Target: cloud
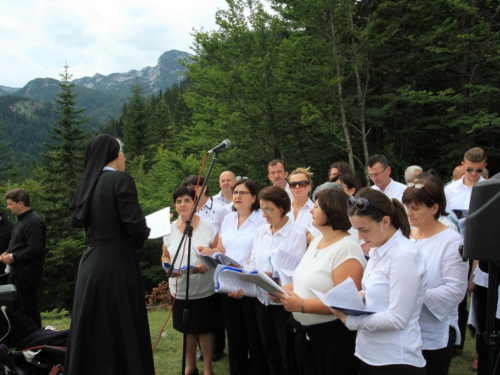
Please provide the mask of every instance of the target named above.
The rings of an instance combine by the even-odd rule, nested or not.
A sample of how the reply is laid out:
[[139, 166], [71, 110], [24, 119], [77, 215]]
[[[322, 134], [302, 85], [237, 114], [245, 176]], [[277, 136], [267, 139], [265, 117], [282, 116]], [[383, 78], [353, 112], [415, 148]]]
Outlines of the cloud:
[[24, 0], [3, 2], [0, 14], [0, 76], [0, 85], [20, 88], [34, 78], [47, 77], [58, 79], [66, 62], [74, 79], [92, 75], [96, 73], [105, 74], [128, 71], [156, 65], [159, 56], [167, 50], [176, 49], [189, 52], [193, 41], [191, 34], [193, 28], [211, 30], [215, 28], [215, 11], [228, 8], [225, 0], [188, 0], [176, 2], [149, 0]]

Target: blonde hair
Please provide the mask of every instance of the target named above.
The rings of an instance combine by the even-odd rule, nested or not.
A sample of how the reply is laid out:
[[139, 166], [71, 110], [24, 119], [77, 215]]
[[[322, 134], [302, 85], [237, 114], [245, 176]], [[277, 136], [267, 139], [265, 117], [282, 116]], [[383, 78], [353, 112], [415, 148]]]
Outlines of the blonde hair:
[[313, 173], [309, 171], [310, 169], [310, 167], [306, 168], [300, 167], [290, 173], [288, 180], [290, 180], [290, 178], [292, 175], [299, 174], [303, 174], [305, 175], [307, 180], [311, 186], [311, 190], [313, 184], [312, 179]]

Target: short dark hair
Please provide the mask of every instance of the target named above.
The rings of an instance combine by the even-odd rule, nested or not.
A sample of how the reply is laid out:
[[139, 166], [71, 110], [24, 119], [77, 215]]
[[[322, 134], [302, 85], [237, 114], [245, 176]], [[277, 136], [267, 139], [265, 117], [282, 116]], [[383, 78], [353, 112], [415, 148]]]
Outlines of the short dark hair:
[[343, 190], [333, 189], [325, 189], [318, 192], [315, 196], [319, 206], [326, 216], [326, 221], [321, 225], [330, 227], [334, 230], [343, 230], [347, 231], [352, 227], [347, 212], [347, 206], [348, 196]]
[[487, 156], [485, 152], [482, 148], [476, 147], [469, 149], [464, 155], [464, 161], [467, 160], [474, 163], [485, 162], [487, 161]]
[[31, 205], [30, 198], [28, 193], [25, 189], [21, 188], [18, 188], [11, 190], [4, 195], [5, 199], [9, 199], [15, 202], [16, 203], [23, 202], [23, 204], [27, 207], [31, 207]]
[[269, 167], [273, 167], [277, 165], [278, 164], [282, 164], [285, 172], [287, 171], [287, 166], [286, 166], [284, 161], [280, 159], [272, 159], [268, 164], [268, 169], [269, 171]]
[[362, 188], [360, 180], [355, 176], [350, 174], [342, 174], [337, 176], [333, 179], [333, 182], [339, 182], [339, 179], [344, 184], [350, 189], [354, 188], [355, 190], [354, 194], [355, 194]]
[[256, 197], [255, 201], [252, 205], [251, 210], [253, 211], [257, 211], [260, 207], [259, 199], [257, 199], [257, 197], [259, 193], [259, 189], [257, 185], [252, 180], [243, 178], [243, 179], [238, 180], [234, 185], [233, 184], [232, 191], [234, 191], [236, 187], [243, 184], [246, 188], [248, 188], [250, 192], [252, 197]]
[[389, 163], [387, 159], [384, 155], [380, 154], [376, 154], [369, 157], [367, 166], [371, 168], [377, 163], [380, 163], [385, 168], [389, 166]]
[[278, 186], [271, 186], [265, 188], [259, 192], [258, 199], [268, 201], [274, 203], [281, 211], [281, 217], [285, 216], [290, 211], [291, 207], [291, 201], [289, 196], [287, 192], [282, 188]]
[[[195, 188], [198, 183], [198, 176], [196, 175], [191, 175], [185, 179], [182, 185], [188, 187], [192, 186], [193, 190]], [[205, 180], [204, 177], [200, 177], [199, 180], [200, 187], [202, 186]], [[205, 194], [207, 196], [209, 196], [209, 189], [207, 184]]]
[[[437, 203], [439, 208], [435, 215], [435, 219], [438, 220], [441, 215], [445, 210], [446, 206], [446, 199], [444, 191], [441, 185], [432, 179], [421, 179], [419, 175], [414, 181], [414, 185], [406, 189], [402, 198], [403, 203], [408, 206], [410, 203], [414, 202], [418, 205], [422, 204], [430, 208]], [[415, 186], [422, 183], [423, 187], [418, 188]]]
[[174, 205], [177, 199], [178, 198], [186, 195], [191, 197], [193, 200], [194, 202], [195, 193], [194, 189], [191, 189], [185, 186], [181, 186], [175, 190], [173, 194]]
[[410, 232], [410, 227], [404, 206], [395, 198], [391, 199], [381, 192], [377, 190], [366, 187], [360, 190], [356, 195], [356, 198], [364, 198], [368, 200], [369, 204], [364, 210], [360, 210], [355, 206], [348, 208], [348, 216], [366, 216], [377, 222], [381, 222], [384, 217], [386, 216], [390, 217], [392, 226], [397, 229], [400, 229], [405, 237], [409, 238]]

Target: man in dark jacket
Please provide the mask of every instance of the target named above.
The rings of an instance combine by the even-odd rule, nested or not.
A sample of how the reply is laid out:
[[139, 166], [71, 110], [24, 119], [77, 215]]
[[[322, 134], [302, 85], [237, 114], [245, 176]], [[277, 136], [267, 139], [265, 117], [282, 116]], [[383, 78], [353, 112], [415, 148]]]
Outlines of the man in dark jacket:
[[6, 252], [0, 254], [0, 261], [9, 265], [10, 269], [8, 283], [14, 284], [16, 288], [21, 310], [29, 317], [33, 319], [37, 326], [41, 329], [41, 320], [40, 313], [38, 309], [38, 288], [42, 277], [46, 243], [46, 227], [39, 215], [35, 213], [31, 207], [30, 199], [28, 194], [25, 189], [14, 189], [5, 194], [8, 209], [18, 217], [18, 221], [13, 228], [11, 238]]

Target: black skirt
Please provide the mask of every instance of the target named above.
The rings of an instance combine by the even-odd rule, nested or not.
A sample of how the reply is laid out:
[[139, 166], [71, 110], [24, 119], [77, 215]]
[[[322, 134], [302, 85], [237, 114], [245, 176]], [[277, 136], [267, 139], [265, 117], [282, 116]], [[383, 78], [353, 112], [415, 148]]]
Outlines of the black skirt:
[[176, 299], [172, 309], [173, 317], [173, 325], [174, 329], [182, 333], [195, 334], [195, 335], [209, 333], [215, 331], [215, 314], [217, 301], [214, 294], [210, 296], [198, 299], [190, 299], [188, 304], [189, 314], [189, 320], [187, 328], [183, 321], [183, 317], [186, 306], [186, 300], [180, 299]]

